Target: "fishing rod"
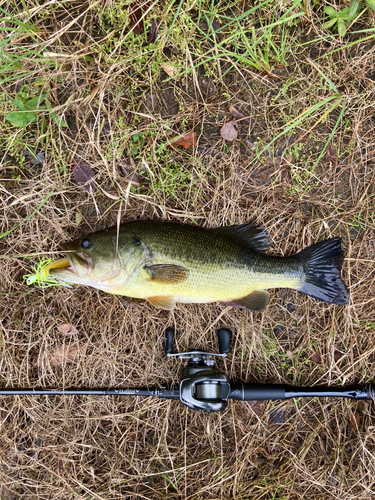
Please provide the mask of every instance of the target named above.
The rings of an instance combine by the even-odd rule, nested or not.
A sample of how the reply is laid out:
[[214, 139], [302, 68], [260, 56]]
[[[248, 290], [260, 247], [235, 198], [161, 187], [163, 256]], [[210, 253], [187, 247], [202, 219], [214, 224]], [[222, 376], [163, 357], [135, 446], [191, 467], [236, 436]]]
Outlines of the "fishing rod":
[[375, 385], [340, 387], [297, 387], [286, 385], [239, 383], [230, 383], [225, 375], [215, 368], [215, 357], [226, 357], [230, 349], [231, 332], [224, 328], [218, 330], [217, 335], [219, 347], [219, 353], [211, 353], [198, 349], [183, 353], [173, 353], [173, 347], [174, 329], [166, 329], [166, 357], [175, 357], [188, 360], [188, 364], [183, 370], [180, 384], [168, 389], [164, 387], [152, 388], [104, 388], [56, 389], [14, 388], [0, 388], [0, 395], [59, 395], [70, 396], [74, 395], [123, 396], [153, 396], [162, 399], [169, 399], [178, 400], [191, 409], [206, 412], [222, 411], [226, 409], [229, 400], [251, 401], [256, 400], [282, 400], [301, 397], [342, 397], [357, 400], [375, 400]]

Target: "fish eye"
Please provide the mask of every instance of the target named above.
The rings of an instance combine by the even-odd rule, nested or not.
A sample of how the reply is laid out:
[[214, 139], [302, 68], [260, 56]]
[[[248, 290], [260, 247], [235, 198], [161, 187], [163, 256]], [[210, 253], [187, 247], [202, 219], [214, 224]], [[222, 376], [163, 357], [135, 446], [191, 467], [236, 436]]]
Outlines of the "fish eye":
[[91, 246], [91, 242], [88, 239], [84, 239], [83, 241], [82, 239], [81, 246], [81, 247], [87, 249], [85, 248], [89, 248]]

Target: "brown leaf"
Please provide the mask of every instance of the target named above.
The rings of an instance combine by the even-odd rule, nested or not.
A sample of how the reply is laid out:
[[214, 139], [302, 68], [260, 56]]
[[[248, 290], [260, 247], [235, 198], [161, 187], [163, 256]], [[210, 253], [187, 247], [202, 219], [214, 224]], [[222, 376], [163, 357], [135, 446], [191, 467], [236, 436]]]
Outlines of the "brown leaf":
[[65, 335], [73, 335], [78, 334], [78, 332], [77, 328], [73, 325], [66, 323], [64, 324], [58, 325], [57, 328], [59, 332]]
[[233, 141], [237, 136], [237, 126], [238, 128], [237, 122], [233, 121], [227, 122], [229, 123], [224, 124], [220, 130], [220, 135], [221, 133], [222, 138], [228, 141]]
[[365, 404], [363, 400], [359, 400], [356, 405], [358, 410], [360, 411], [364, 411], [365, 409]]
[[285, 167], [284, 163], [291, 163], [291, 156], [285, 155], [287, 156], [280, 156], [268, 158], [265, 162], [265, 164], [260, 166], [253, 172], [252, 177], [263, 180], [264, 179], [268, 179], [274, 174], [279, 171], [283, 171]]
[[144, 23], [142, 17], [143, 14], [142, 7], [139, 2], [134, 2], [134, 3], [130, 5], [130, 11], [129, 18], [130, 16], [130, 21], [129, 28], [130, 26], [130, 31], [132, 31], [136, 34], [142, 34], [144, 30]]
[[285, 418], [286, 410], [284, 406], [281, 406], [271, 411], [269, 417], [270, 415], [270, 420], [275, 424], [280, 425], [284, 423], [285, 423]]
[[252, 177], [256, 178], [257, 179], [267, 179], [272, 176], [275, 172], [275, 168], [276, 167], [272, 166], [271, 167], [267, 164], [268, 165], [263, 165], [256, 169], [252, 175]]
[[74, 178], [77, 184], [84, 187], [82, 188], [89, 192], [95, 192], [96, 188], [94, 177], [95, 177], [95, 173], [89, 164], [83, 161], [78, 161], [73, 167], [73, 172]]
[[351, 428], [353, 432], [357, 432], [359, 428], [360, 420], [360, 414], [356, 411], [354, 411], [349, 414], [349, 423]]
[[150, 93], [146, 96], [144, 104], [148, 111], [149, 111], [153, 112], [157, 104], [158, 100], [156, 94], [152, 93]]
[[241, 112], [236, 109], [233, 105], [231, 105], [230, 104], [229, 111], [235, 119], [249, 125], [250, 123], [250, 121], [248, 117]]
[[263, 413], [265, 404], [264, 405], [264, 401], [258, 400], [256, 401], [250, 401], [247, 403], [255, 414], [259, 416], [260, 415]]
[[339, 361], [344, 354], [341, 352], [337, 350], [335, 350], [333, 355], [334, 359], [335, 362]]
[[135, 186], [140, 186], [141, 184], [139, 176], [137, 167], [131, 165], [129, 160], [125, 157], [123, 157], [120, 162], [119, 165], [120, 172], [127, 182], [129, 182]]
[[221, 27], [220, 23], [214, 19], [213, 18], [212, 22], [208, 23], [204, 20], [199, 21], [199, 28], [203, 31], [207, 31], [211, 32], [218, 42], [219, 41], [221, 40], [221, 35], [219, 31]]
[[313, 353], [310, 359], [315, 364], [321, 364], [322, 361], [321, 358], [320, 354], [313, 350]]
[[186, 149], [197, 144], [197, 133], [195, 132], [190, 132], [182, 136], [173, 136], [168, 144], [168, 145], [172, 147], [181, 146]]
[[209, 99], [215, 95], [216, 93], [216, 88], [211, 79], [209, 79], [203, 78], [200, 83], [201, 88], [202, 92], [203, 93], [205, 98]]
[[73, 361], [80, 355], [80, 347], [78, 343], [70, 345], [61, 345], [48, 353], [48, 359], [51, 366], [60, 366]]
[[158, 21], [154, 19], [151, 20], [151, 25], [149, 35], [148, 33], [147, 43], [155, 43], [157, 39], [158, 35], [158, 32], [161, 25], [161, 21]]
[[332, 163], [332, 165], [336, 167], [337, 165], [337, 153], [335, 149], [330, 142], [327, 148], [326, 157], [325, 157], [328, 162]]
[[160, 65], [161, 67], [169, 77], [173, 78], [177, 76], [180, 73], [180, 69], [177, 67], [167, 63], [161, 63]]

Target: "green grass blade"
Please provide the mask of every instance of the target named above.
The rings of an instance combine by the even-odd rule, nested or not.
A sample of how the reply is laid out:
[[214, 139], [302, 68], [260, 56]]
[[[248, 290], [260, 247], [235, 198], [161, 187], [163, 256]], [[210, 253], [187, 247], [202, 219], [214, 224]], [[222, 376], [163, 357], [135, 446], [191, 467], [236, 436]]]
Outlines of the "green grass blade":
[[11, 229], [0, 235], [0, 239], [4, 238], [5, 237], [15, 230], [34, 216], [43, 206], [52, 195], [53, 191], [46, 196], [40, 204], [31, 214], [18, 224]]

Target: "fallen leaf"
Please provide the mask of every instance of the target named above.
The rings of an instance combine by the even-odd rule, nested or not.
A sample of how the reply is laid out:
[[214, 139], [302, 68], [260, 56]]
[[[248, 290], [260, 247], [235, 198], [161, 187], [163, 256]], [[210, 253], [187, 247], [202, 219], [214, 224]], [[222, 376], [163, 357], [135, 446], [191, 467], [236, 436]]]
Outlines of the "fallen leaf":
[[35, 153], [35, 151], [31, 150], [25, 150], [23, 154], [24, 154], [25, 158], [28, 158], [31, 165], [41, 165], [44, 161], [45, 159], [43, 153]]
[[66, 364], [73, 361], [79, 356], [80, 352], [80, 347], [78, 343], [67, 346], [68, 345], [62, 345], [58, 347], [53, 351], [49, 352], [49, 362], [51, 366], [57, 366]]
[[341, 352], [337, 350], [335, 350], [333, 355], [334, 359], [335, 362], [339, 361], [344, 354]]
[[[49, 362], [50, 366], [61, 366], [67, 363], [72, 362], [80, 355], [81, 351], [80, 345], [77, 343], [70, 345], [61, 345], [52, 350], [47, 353], [47, 358]], [[41, 357], [36, 364], [40, 370], [43, 365], [43, 357]]]
[[151, 20], [151, 25], [149, 35], [148, 33], [147, 43], [155, 43], [157, 39], [159, 30], [161, 25], [161, 21], [158, 21], [154, 19]]
[[221, 35], [219, 31], [221, 27], [220, 23], [214, 19], [209, 23], [205, 20], [201, 20], [199, 23], [199, 28], [204, 31], [208, 31], [212, 32], [215, 38], [219, 41], [221, 40]]
[[[291, 156], [278, 156], [276, 157], [268, 158], [265, 162], [265, 164], [255, 169], [252, 175], [253, 178], [264, 180], [264, 179], [268, 179], [279, 170], [283, 171], [284, 165], [286, 163], [291, 163]], [[291, 305], [288, 310], [290, 312], [294, 312], [290, 309], [292, 309], [293, 305]]]
[[180, 72], [180, 69], [175, 66], [172, 65], [167, 63], [161, 63], [160, 65], [161, 67], [169, 77], [173, 78], [177, 76]]
[[285, 407], [281, 406], [270, 412], [270, 420], [275, 424], [279, 425], [284, 424], [285, 420], [285, 414], [286, 412]]
[[139, 2], [134, 2], [134, 3], [130, 5], [130, 12], [129, 16], [130, 18], [130, 22], [129, 27], [131, 32], [132, 30], [135, 34], [139, 34], [143, 33], [144, 29], [144, 23], [142, 17], [143, 13], [142, 8]]
[[78, 334], [78, 332], [77, 328], [73, 325], [67, 323], [63, 323], [65, 324], [58, 325], [57, 328], [59, 332], [65, 335], [71, 335]]
[[351, 428], [353, 432], [357, 432], [359, 428], [360, 420], [360, 414], [356, 411], [354, 411], [349, 414], [349, 423]]
[[321, 364], [322, 361], [321, 358], [320, 354], [313, 350], [313, 353], [310, 359], [315, 364]]
[[267, 165], [263, 165], [255, 170], [251, 176], [257, 179], [266, 179], [270, 177], [271, 175], [275, 173], [275, 168], [273, 167], [268, 167]]
[[365, 409], [365, 402], [363, 400], [359, 400], [356, 405], [358, 410], [360, 411], [364, 411]]
[[195, 132], [190, 132], [182, 136], [173, 136], [169, 142], [168, 145], [172, 147], [181, 146], [186, 149], [197, 144], [197, 133]]
[[233, 105], [230, 105], [229, 110], [229, 111], [235, 119], [249, 125], [250, 123], [250, 121], [248, 117], [241, 112], [236, 109]]
[[224, 124], [220, 130], [220, 135], [221, 133], [222, 138], [228, 141], [233, 141], [237, 136], [237, 126], [238, 128], [237, 122], [233, 121], [227, 122], [229, 123]]
[[253, 412], [258, 416], [262, 414], [264, 410], [264, 401], [260, 401], [256, 400], [258, 401], [250, 401], [247, 403], [250, 407]]
[[329, 143], [326, 154], [326, 161], [330, 162], [335, 168], [337, 165], [337, 153], [335, 149], [332, 145], [333, 144]]
[[75, 224], [78, 226], [81, 222], [83, 218], [82, 214], [78, 211], [77, 213], [76, 211], [75, 218]]
[[209, 79], [203, 78], [200, 83], [201, 88], [202, 92], [203, 93], [205, 98], [209, 99], [215, 95], [216, 93], [216, 88], [214, 84], [211, 79]]
[[149, 111], [153, 112], [157, 104], [157, 98], [156, 94], [150, 93], [149, 93], [145, 99], [145, 100], [144, 104], [148, 111]]
[[96, 189], [94, 180], [95, 174], [90, 165], [83, 161], [78, 161], [73, 167], [73, 172], [74, 178], [77, 184], [83, 187], [86, 191], [90, 192], [95, 192]]
[[121, 174], [125, 179], [125, 180], [129, 182], [135, 186], [139, 186], [141, 185], [139, 176], [137, 172], [137, 168], [134, 166], [132, 166], [127, 158], [122, 158], [119, 165], [120, 170]]

